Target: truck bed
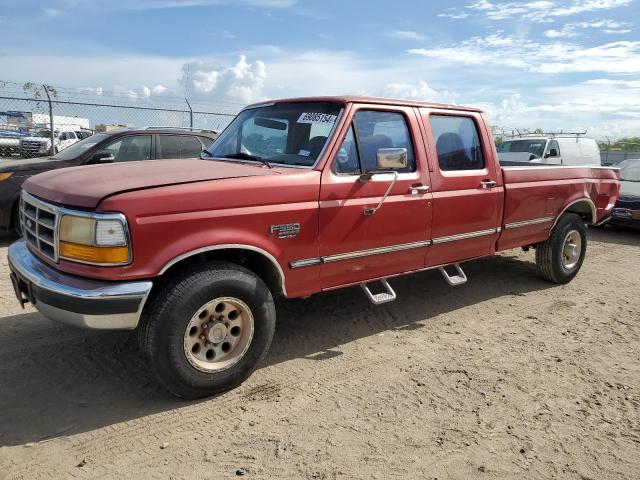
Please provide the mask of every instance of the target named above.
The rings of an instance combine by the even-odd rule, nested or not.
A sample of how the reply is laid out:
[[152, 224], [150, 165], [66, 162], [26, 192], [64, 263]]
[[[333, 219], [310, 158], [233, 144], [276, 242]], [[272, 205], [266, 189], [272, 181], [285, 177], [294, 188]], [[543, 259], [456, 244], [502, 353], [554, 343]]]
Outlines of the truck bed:
[[618, 169], [606, 167], [531, 165], [527, 166], [501, 166], [505, 198], [504, 202], [503, 231], [498, 242], [498, 250], [502, 250], [544, 241], [558, 216], [573, 205], [592, 223], [602, 221], [613, 206], [618, 195]]

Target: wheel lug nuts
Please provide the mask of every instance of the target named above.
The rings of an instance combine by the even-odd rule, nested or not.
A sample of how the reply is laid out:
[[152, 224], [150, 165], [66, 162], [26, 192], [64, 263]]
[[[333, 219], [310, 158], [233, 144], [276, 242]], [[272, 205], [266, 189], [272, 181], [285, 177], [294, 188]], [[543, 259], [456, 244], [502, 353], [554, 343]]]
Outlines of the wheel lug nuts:
[[205, 337], [206, 336], [202, 335], [199, 337], [201, 340], [205, 340]]

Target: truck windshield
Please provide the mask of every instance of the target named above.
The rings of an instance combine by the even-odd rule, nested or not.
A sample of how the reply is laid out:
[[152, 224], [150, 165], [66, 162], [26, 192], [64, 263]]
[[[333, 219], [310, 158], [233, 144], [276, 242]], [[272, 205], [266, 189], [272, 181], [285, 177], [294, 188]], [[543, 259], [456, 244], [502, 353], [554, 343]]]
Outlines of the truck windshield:
[[546, 143], [546, 139], [525, 139], [521, 140], [512, 140], [506, 141], [499, 145], [498, 150], [499, 153], [529, 153], [534, 155], [539, 158], [543, 156]]
[[107, 134], [94, 134], [94, 135], [79, 141], [62, 150], [51, 158], [57, 160], [70, 160], [74, 159], [101, 141], [109, 137]]
[[205, 152], [205, 156], [242, 161], [260, 161], [278, 165], [306, 167], [313, 167], [331, 135], [342, 110], [342, 104], [326, 102], [285, 102], [244, 109]]

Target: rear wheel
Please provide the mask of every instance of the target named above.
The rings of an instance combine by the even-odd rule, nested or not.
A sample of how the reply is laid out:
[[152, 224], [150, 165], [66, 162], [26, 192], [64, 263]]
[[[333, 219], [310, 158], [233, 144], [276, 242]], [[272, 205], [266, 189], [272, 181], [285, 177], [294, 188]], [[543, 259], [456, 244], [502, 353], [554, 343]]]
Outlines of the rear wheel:
[[211, 395], [233, 388], [250, 376], [257, 364], [268, 351], [275, 329], [276, 316], [272, 295], [263, 281], [248, 270], [232, 264], [215, 262], [202, 265], [181, 272], [156, 291], [145, 309], [139, 334], [141, 347], [158, 379], [171, 393], [184, 398], [197, 398]]
[[581, 268], [586, 252], [587, 241], [585, 224], [580, 216], [572, 213], [562, 215], [547, 240], [536, 247], [536, 261], [538, 269], [542, 277], [549, 281], [560, 284], [567, 283], [573, 279]]

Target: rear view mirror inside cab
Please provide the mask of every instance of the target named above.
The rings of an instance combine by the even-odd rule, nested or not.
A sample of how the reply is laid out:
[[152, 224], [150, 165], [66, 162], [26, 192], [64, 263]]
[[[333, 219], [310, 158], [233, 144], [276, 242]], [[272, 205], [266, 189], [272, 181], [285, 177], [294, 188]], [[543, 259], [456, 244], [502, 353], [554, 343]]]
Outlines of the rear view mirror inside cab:
[[287, 123], [263, 117], [258, 117], [254, 119], [255, 125], [270, 129], [279, 130], [283, 130], [283, 131], [287, 129]]

